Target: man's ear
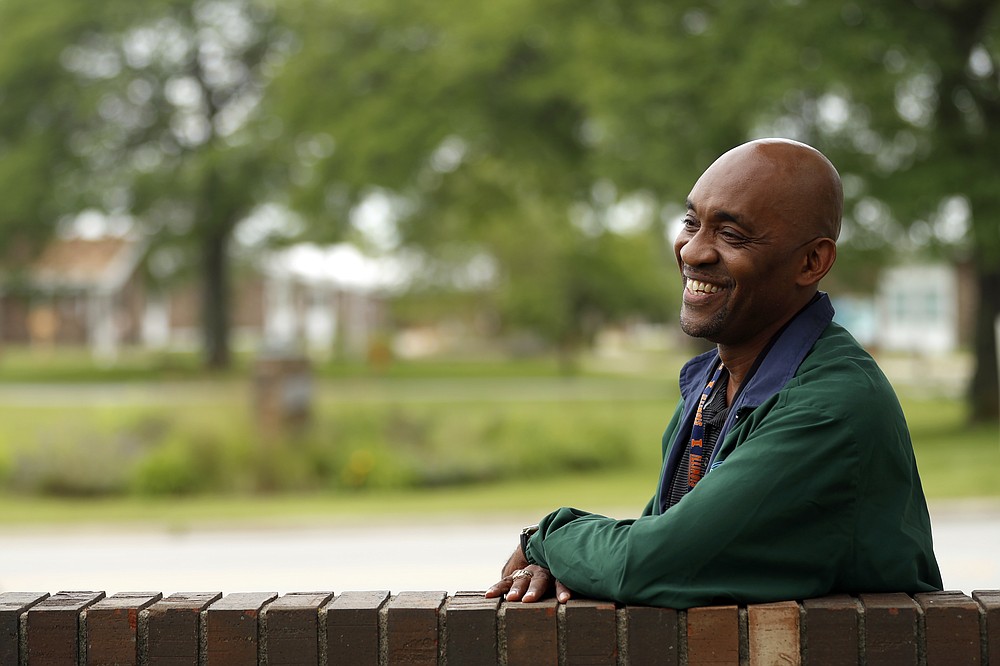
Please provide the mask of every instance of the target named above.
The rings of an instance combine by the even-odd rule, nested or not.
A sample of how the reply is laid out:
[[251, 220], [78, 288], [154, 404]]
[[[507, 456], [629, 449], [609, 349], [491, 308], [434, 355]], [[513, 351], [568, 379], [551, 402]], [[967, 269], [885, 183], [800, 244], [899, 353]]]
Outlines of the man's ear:
[[799, 286], [812, 286], [819, 282], [831, 269], [836, 259], [837, 249], [835, 241], [829, 238], [817, 238], [809, 243], [804, 249], [803, 261], [801, 270], [796, 281]]

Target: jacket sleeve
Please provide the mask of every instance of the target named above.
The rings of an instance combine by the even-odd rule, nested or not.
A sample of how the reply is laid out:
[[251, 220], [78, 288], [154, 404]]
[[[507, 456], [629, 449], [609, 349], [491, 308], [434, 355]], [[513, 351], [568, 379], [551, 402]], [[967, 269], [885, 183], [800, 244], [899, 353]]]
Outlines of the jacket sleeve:
[[[859, 505], [859, 489], [870, 481], [866, 470], [873, 456], [863, 453], [856, 426], [843, 412], [832, 413], [815, 404], [784, 404], [780, 393], [751, 414], [728, 435], [739, 442], [722, 464], [705, 476], [685, 498], [661, 515], [645, 515], [633, 520], [617, 520], [565, 507], [546, 516], [526, 549], [528, 560], [552, 570], [553, 575], [579, 594], [624, 602], [682, 608], [724, 602], [755, 602], [807, 598], [854, 586], [857, 581], [841, 579], [852, 570], [858, 522], [863, 511], [881, 507]], [[886, 536], [884, 559], [914, 558], [924, 543], [898, 544], [891, 533]], [[898, 485], [912, 482], [903, 471], [898, 478], [881, 478], [879, 482], [894, 486], [886, 496], [900, 496]], [[918, 577], [911, 571], [899, 571], [883, 587]], [[887, 433], [872, 432], [870, 442]]]

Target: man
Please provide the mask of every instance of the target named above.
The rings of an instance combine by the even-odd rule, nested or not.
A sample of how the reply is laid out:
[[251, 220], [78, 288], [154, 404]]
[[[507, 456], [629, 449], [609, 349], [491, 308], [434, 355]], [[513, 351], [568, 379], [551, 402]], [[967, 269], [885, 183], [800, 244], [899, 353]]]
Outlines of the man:
[[941, 589], [941, 578], [933, 552], [929, 518], [903, 414], [890, 385], [869, 354], [840, 326], [832, 322], [833, 307], [817, 285], [834, 264], [843, 204], [841, 180], [834, 166], [817, 150], [795, 141], [768, 139], [743, 144], [721, 156], [699, 179], [688, 197], [686, 218], [674, 246], [683, 288], [680, 322], [685, 333], [715, 342], [717, 349], [692, 359], [680, 372], [681, 399], [663, 437], [663, 469], [655, 495], [638, 520], [617, 520], [568, 508], [558, 509], [527, 530], [499, 580], [485, 595], [531, 603], [554, 591], [561, 603], [575, 594], [624, 602], [682, 608], [719, 603], [750, 603], [816, 597], [835, 592], [921, 592]]

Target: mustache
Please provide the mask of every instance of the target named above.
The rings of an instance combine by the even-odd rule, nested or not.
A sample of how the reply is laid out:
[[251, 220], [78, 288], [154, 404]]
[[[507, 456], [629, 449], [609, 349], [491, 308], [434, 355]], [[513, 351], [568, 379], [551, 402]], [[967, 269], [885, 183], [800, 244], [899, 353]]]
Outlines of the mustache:
[[705, 282], [721, 286], [729, 284], [729, 277], [699, 270], [682, 267], [681, 276], [683, 280], [696, 280], [701, 282]]

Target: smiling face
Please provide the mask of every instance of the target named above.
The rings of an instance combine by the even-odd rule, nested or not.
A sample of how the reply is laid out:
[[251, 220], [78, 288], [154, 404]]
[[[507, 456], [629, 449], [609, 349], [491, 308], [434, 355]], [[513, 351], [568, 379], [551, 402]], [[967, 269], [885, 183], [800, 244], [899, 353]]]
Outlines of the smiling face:
[[684, 285], [680, 322], [685, 333], [755, 356], [778, 330], [814, 296], [819, 279], [829, 270], [835, 257], [834, 238], [838, 232], [842, 197], [837, 173], [821, 154], [805, 145], [787, 141], [767, 140], [744, 144], [723, 155], [699, 178], [688, 198], [688, 208], [683, 227], [673, 245]]

